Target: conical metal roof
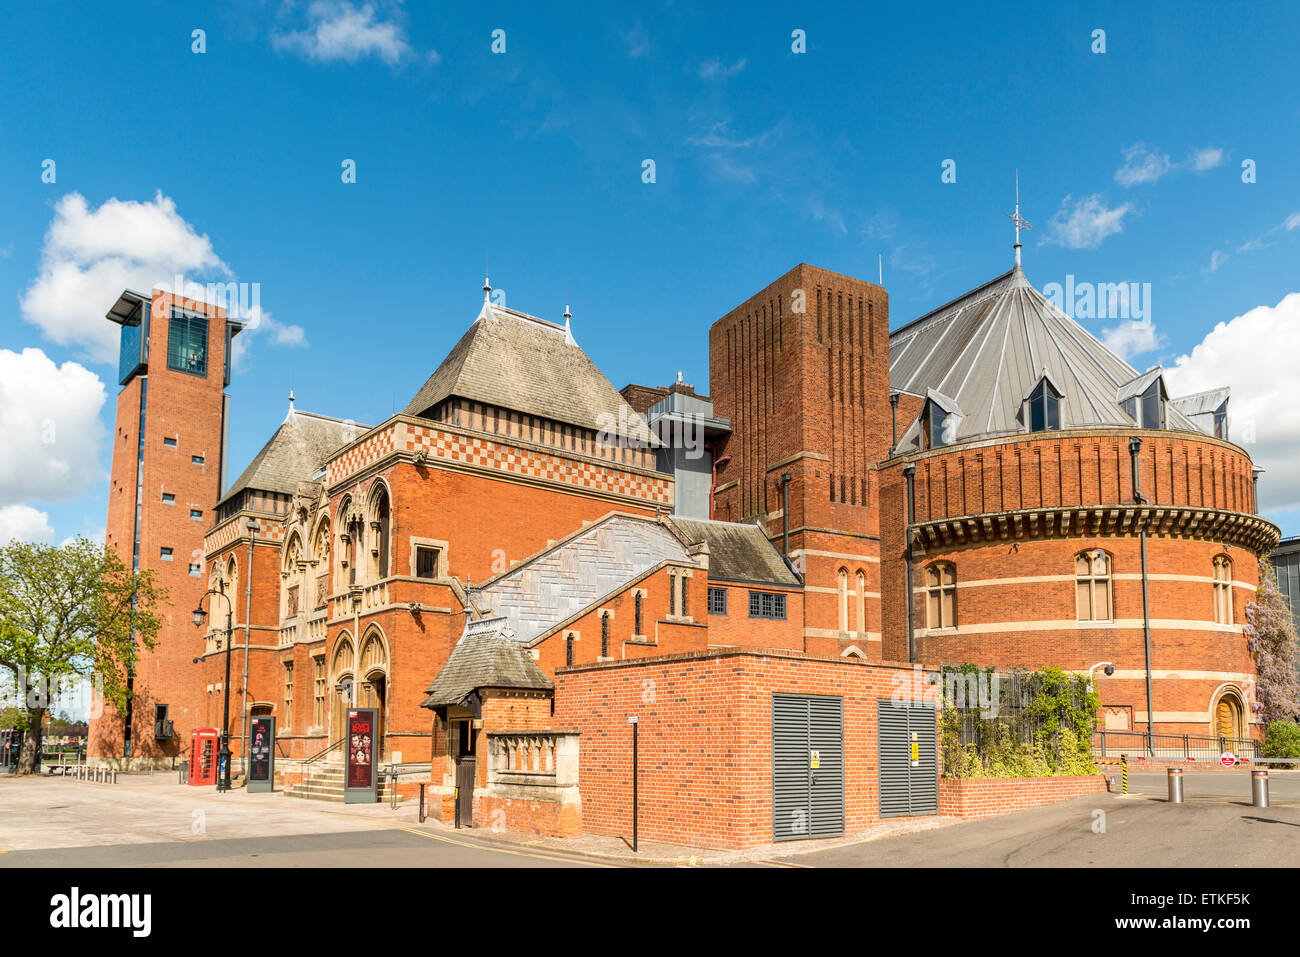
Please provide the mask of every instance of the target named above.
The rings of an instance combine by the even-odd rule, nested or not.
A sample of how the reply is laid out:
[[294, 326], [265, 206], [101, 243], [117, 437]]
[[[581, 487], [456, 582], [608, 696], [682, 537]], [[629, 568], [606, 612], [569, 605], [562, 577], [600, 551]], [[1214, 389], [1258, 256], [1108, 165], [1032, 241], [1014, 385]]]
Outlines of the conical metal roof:
[[[891, 389], [917, 395], [949, 397], [954, 407], [935, 399], [961, 417], [947, 444], [1027, 431], [1023, 412], [1026, 398], [1045, 374], [1061, 398], [1061, 429], [1096, 427], [1134, 428], [1134, 422], [1120, 405], [1125, 388], [1159, 375], [1158, 369], [1141, 374], [1033, 287], [1019, 266], [894, 331], [890, 337]], [[1166, 426], [1173, 430], [1202, 431], [1170, 402], [1166, 406]], [[920, 446], [920, 422], [913, 422], [898, 443], [901, 451]]]

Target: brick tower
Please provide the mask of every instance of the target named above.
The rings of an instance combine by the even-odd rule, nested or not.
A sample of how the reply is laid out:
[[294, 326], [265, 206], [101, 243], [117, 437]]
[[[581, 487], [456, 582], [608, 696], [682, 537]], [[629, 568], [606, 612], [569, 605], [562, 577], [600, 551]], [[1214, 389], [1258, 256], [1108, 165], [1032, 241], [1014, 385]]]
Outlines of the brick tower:
[[[227, 319], [225, 309], [155, 289], [150, 296], [125, 290], [105, 317], [121, 326], [119, 383], [105, 543], [133, 568], [151, 570], [169, 595], [155, 649], [142, 655], [128, 681], [131, 703], [124, 714], [107, 705], [102, 716], [91, 720], [88, 755], [126, 768], [170, 764], [187, 746], [198, 717], [198, 672], [192, 658], [202, 652], [203, 638], [190, 616], [208, 586], [201, 546], [224, 480], [230, 344], [241, 325]], [[220, 602], [210, 611], [225, 617]]]
[[877, 463], [887, 456], [891, 442], [889, 397], [888, 296], [882, 287], [802, 263], [716, 322], [710, 330], [710, 382], [717, 417], [730, 419], [733, 432], [719, 452], [715, 519], [760, 522], [780, 547], [788, 520], [783, 511], [783, 475], [790, 476], [788, 525], [790, 558], [806, 577], [804, 644], [812, 652], [838, 654], [854, 646], [871, 659], [881, 658]]

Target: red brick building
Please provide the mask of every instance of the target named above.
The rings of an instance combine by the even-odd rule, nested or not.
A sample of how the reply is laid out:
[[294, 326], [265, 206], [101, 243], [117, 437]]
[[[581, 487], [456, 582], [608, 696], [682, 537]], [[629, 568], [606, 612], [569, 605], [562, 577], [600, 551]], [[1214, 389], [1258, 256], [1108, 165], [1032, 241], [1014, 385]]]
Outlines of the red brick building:
[[[186, 455], [220, 456], [224, 381], [155, 363], [123, 377], [108, 540], [120, 550], [141, 541], [141, 567], [157, 567], [157, 548], [193, 549], [201, 571], [178, 576], [175, 621], [140, 668], [131, 757], [168, 758], [197, 726], [219, 727], [225, 695], [225, 620], [218, 601], [201, 632], [187, 613], [206, 586], [233, 597], [232, 683], [233, 748], [249, 715], [275, 714], [286, 777], [302, 793], [328, 794], [317, 773], [337, 759], [348, 708], [375, 707], [383, 763], [430, 762], [435, 812], [451, 816], [458, 787], [464, 821], [561, 833], [622, 829], [629, 717], [647, 734], [647, 835], [727, 846], [856, 830], [892, 813], [933, 813], [935, 668], [943, 663], [1114, 670], [1097, 676], [1105, 726], [1164, 731], [1252, 735], [1253, 667], [1242, 632], [1244, 609], [1277, 529], [1256, 515], [1251, 460], [1227, 438], [1226, 397], [1170, 399], [1158, 369], [1140, 373], [1117, 358], [1013, 271], [890, 333], [887, 292], [879, 286], [802, 263], [714, 323], [709, 333], [711, 514], [674, 514], [675, 475], [655, 469], [664, 441], [639, 414], [686, 387], [614, 389], [563, 326], [485, 300], [478, 316], [402, 412], [372, 428], [294, 409], [245, 472], [224, 489]], [[165, 701], [176, 735], [169, 745], [140, 732], [141, 708]], [[219, 368], [236, 327], [213, 317], [206, 339], [210, 368]], [[92, 735], [101, 758], [123, 755], [120, 723], [101, 722]], [[153, 496], [171, 487], [205, 519], [187, 526]], [[150, 393], [145, 457], [137, 455], [141, 392]], [[746, 810], [722, 826], [706, 818], [713, 801]], [[886, 753], [912, 754], [888, 777]], [[142, 508], [136, 521], [128, 496], [139, 485]], [[176, 432], [184, 447], [152, 445]]]

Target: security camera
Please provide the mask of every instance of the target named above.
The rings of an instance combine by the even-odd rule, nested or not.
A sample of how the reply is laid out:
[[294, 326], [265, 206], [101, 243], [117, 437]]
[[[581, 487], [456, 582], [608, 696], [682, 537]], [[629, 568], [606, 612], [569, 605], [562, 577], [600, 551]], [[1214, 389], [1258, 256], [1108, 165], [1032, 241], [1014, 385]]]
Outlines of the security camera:
[[1113, 665], [1107, 664], [1104, 669], [1104, 673], [1108, 676], [1113, 675], [1115, 669]]

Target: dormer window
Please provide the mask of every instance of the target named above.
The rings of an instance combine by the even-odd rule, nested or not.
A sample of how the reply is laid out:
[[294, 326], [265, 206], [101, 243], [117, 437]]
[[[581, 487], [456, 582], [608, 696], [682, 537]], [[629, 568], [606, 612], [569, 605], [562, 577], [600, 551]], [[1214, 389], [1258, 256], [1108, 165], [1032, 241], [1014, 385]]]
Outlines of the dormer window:
[[1122, 386], [1119, 392], [1119, 401], [1123, 410], [1140, 429], [1166, 429], [1166, 417], [1165, 404], [1168, 399], [1160, 369], [1156, 368]]
[[1060, 395], [1044, 375], [1027, 399], [1026, 417], [1029, 431], [1034, 432], [1060, 429]]
[[924, 447], [932, 449], [949, 445], [956, 441], [957, 432], [963, 417], [952, 400], [940, 401], [941, 397], [931, 389], [920, 419]]
[[1164, 414], [1162, 388], [1162, 381], [1158, 379], [1139, 397], [1138, 408], [1140, 413], [1139, 426], [1143, 428], [1158, 429], [1164, 428]]

